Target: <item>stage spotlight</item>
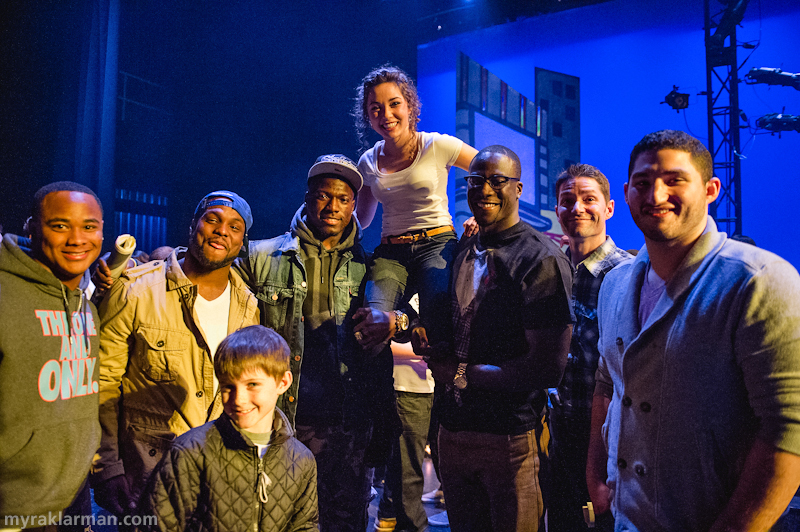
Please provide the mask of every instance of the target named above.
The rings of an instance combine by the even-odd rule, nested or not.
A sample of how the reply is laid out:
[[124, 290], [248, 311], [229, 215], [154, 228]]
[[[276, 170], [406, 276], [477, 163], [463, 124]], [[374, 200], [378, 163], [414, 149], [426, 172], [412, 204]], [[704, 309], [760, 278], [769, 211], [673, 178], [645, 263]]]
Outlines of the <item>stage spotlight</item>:
[[745, 82], [748, 84], [755, 84], [762, 83], [770, 85], [776, 85], [792, 87], [800, 91], [800, 74], [785, 72], [778, 68], [770, 68], [762, 67], [760, 68], [752, 68], [745, 76]]
[[757, 127], [774, 132], [795, 131], [800, 132], [800, 116], [783, 114], [784, 113], [773, 113], [760, 118], [756, 120]]
[[665, 96], [665, 101], [661, 102], [662, 104], [665, 103], [669, 105], [678, 112], [683, 109], [688, 108], [689, 104], [689, 94], [683, 93], [678, 93], [678, 86], [673, 86], [673, 90]]

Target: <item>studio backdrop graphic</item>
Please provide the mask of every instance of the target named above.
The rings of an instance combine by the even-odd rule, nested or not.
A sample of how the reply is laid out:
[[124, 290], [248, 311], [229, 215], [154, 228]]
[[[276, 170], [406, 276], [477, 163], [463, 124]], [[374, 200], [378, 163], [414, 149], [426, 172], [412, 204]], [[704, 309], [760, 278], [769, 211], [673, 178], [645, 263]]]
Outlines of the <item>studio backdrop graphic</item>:
[[[462, 52], [458, 57], [456, 115], [456, 136], [478, 149], [497, 144], [508, 147], [518, 155], [521, 161], [523, 190], [520, 205], [520, 217], [525, 221], [557, 241], [562, 234], [555, 212], [557, 202], [554, 185], [559, 173], [570, 165], [580, 161], [580, 78], [540, 68], [535, 69], [536, 96], [531, 99], [520, 93]], [[454, 216], [457, 227], [471, 215], [467, 201], [465, 176], [466, 172], [453, 168], [453, 176], [456, 182]]]

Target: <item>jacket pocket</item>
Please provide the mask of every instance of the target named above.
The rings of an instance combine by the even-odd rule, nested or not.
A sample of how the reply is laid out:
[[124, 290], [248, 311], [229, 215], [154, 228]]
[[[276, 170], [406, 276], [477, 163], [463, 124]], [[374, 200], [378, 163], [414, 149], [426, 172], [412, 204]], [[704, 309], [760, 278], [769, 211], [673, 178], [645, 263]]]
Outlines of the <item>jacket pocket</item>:
[[142, 369], [146, 376], [154, 381], [163, 382], [174, 381], [181, 372], [181, 365], [182, 355], [190, 350], [190, 334], [185, 332], [141, 326], [137, 331], [137, 335], [141, 341], [142, 349]]
[[168, 451], [176, 435], [167, 429], [160, 430], [133, 424], [127, 426], [126, 441], [120, 451], [125, 469], [125, 474], [128, 479], [134, 497], [138, 498], [152, 473], [161, 459], [164, 453]]
[[344, 287], [351, 298], [358, 298], [360, 295], [361, 289], [360, 284], [349, 284]]
[[261, 323], [278, 331], [282, 330], [286, 322], [288, 305], [294, 296], [294, 290], [290, 288], [279, 287], [269, 285], [261, 287], [256, 295], [261, 311]]
[[352, 313], [364, 304], [362, 298], [362, 289], [360, 283], [356, 283], [349, 281], [342, 281], [337, 279], [335, 285], [335, 300], [334, 302], [336, 315], [342, 318], [349, 313]]

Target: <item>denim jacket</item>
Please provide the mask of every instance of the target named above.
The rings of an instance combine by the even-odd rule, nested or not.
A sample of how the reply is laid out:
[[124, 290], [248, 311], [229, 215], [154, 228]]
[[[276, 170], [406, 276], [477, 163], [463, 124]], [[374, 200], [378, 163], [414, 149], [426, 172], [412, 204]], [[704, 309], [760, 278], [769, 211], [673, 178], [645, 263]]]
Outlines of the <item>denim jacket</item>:
[[[278, 405], [294, 426], [304, 347], [303, 305], [308, 289], [306, 271], [300, 255], [299, 239], [294, 230], [276, 238], [250, 242], [249, 258], [237, 262], [234, 267], [255, 293], [261, 314], [262, 324], [275, 330], [287, 341], [291, 352], [291, 368], [294, 379], [289, 389], [279, 398]], [[368, 371], [365, 355], [354, 338], [352, 315], [363, 303], [363, 295], [368, 269], [368, 258], [357, 238], [354, 246], [342, 254], [340, 263], [332, 281], [334, 288], [334, 304], [340, 365], [347, 395], [356, 405], [369, 398], [368, 387], [378, 384], [377, 376]], [[356, 408], [344, 413], [346, 422], [348, 417], [365, 418], [363, 409]], [[361, 229], [354, 217], [353, 223], [357, 224], [356, 229], [360, 235]], [[302, 207], [296, 216], [301, 215]]]

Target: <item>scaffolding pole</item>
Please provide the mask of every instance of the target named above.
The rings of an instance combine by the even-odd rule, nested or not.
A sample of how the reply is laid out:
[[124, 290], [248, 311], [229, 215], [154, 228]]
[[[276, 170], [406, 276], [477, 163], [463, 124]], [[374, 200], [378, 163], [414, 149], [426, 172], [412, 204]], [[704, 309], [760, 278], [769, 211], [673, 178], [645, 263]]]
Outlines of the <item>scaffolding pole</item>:
[[716, 0], [705, 0], [705, 28], [708, 130], [708, 148], [712, 156], [714, 175], [721, 180], [722, 186], [719, 198], [710, 206], [710, 212], [716, 221], [719, 229], [727, 232], [729, 236], [742, 233], [742, 221], [739, 105], [736, 24], [724, 40], [712, 38], [726, 12], [727, 6]]

